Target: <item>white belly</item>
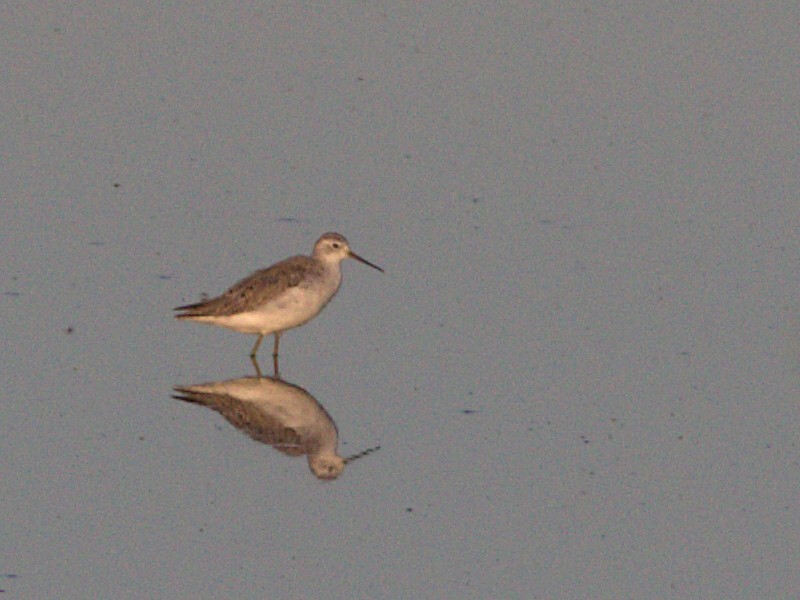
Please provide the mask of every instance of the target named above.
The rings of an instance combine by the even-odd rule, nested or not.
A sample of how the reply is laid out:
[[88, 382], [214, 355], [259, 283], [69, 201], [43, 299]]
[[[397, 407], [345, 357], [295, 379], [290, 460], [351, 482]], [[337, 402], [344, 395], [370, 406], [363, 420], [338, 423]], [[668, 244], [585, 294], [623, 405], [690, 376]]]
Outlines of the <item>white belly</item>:
[[317, 315], [332, 297], [336, 290], [313, 286], [315, 287], [291, 287], [278, 297], [254, 310], [229, 316], [221, 316], [202, 318], [197, 319], [235, 330], [239, 332], [265, 335], [290, 329], [301, 325]]

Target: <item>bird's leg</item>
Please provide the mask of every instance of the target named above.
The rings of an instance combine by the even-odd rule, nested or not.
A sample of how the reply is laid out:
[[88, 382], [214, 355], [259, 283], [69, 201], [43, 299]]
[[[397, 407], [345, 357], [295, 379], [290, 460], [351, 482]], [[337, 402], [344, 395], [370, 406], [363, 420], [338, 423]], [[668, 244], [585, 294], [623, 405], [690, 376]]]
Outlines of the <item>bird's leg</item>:
[[251, 357], [251, 361], [256, 371], [257, 375], [259, 379], [263, 378], [262, 372], [261, 372], [259, 364], [256, 358], [255, 357]]
[[255, 358], [259, 347], [261, 342], [263, 338], [263, 334], [260, 334], [257, 339], [250, 354], [250, 358], [253, 359]]
[[279, 370], [278, 360], [278, 356], [280, 333], [278, 332], [274, 333], [274, 338], [273, 359], [274, 374], [275, 378], [280, 379]]

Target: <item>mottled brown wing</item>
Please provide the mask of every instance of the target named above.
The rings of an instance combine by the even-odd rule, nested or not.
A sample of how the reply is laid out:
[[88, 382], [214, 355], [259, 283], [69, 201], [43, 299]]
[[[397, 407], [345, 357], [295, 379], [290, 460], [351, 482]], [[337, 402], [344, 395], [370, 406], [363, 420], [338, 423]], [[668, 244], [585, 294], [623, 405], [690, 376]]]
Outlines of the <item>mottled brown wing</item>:
[[302, 445], [302, 438], [294, 429], [286, 427], [281, 421], [267, 414], [251, 403], [244, 402], [226, 394], [196, 392], [185, 388], [175, 388], [178, 393], [172, 398], [205, 406], [214, 410], [223, 416], [229, 423], [255, 440], [259, 442], [274, 446], [280, 451], [291, 454], [294, 448], [300, 449]]
[[178, 307], [174, 310], [185, 311], [177, 317], [215, 316], [227, 316], [247, 311], [264, 304], [283, 293], [288, 288], [298, 286], [308, 275], [320, 270], [320, 266], [308, 256], [294, 256], [268, 268], [257, 271], [238, 282], [220, 296], [203, 302]]

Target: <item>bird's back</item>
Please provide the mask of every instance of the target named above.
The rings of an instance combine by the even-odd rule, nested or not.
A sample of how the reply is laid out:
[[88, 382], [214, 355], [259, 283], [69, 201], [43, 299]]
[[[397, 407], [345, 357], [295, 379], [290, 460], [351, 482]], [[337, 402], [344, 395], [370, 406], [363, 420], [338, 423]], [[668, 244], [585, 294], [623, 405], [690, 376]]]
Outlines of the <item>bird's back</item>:
[[235, 284], [220, 296], [202, 302], [181, 306], [175, 309], [183, 312], [175, 316], [180, 319], [207, 316], [229, 316], [252, 310], [267, 303], [281, 295], [289, 288], [299, 286], [303, 282], [317, 276], [322, 276], [323, 265], [307, 256], [300, 255], [286, 259], [267, 268], [255, 272]]

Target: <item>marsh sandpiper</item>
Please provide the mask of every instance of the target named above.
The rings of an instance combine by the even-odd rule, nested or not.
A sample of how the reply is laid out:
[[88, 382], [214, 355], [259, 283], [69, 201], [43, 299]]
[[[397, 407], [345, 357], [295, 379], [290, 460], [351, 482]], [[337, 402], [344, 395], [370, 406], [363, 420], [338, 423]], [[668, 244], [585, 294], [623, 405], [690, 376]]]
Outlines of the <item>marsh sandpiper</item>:
[[382, 272], [381, 268], [354, 253], [345, 237], [340, 234], [329, 232], [321, 236], [316, 242], [311, 256], [300, 255], [288, 258], [269, 267], [257, 271], [235, 284], [220, 296], [197, 303], [177, 307], [176, 318], [221, 326], [243, 333], [259, 335], [249, 356], [254, 359], [264, 335], [274, 334], [273, 361], [276, 376], [278, 371], [278, 352], [280, 335], [287, 330], [303, 325], [318, 314], [338, 291], [342, 280], [341, 263], [345, 258], [352, 258]]

